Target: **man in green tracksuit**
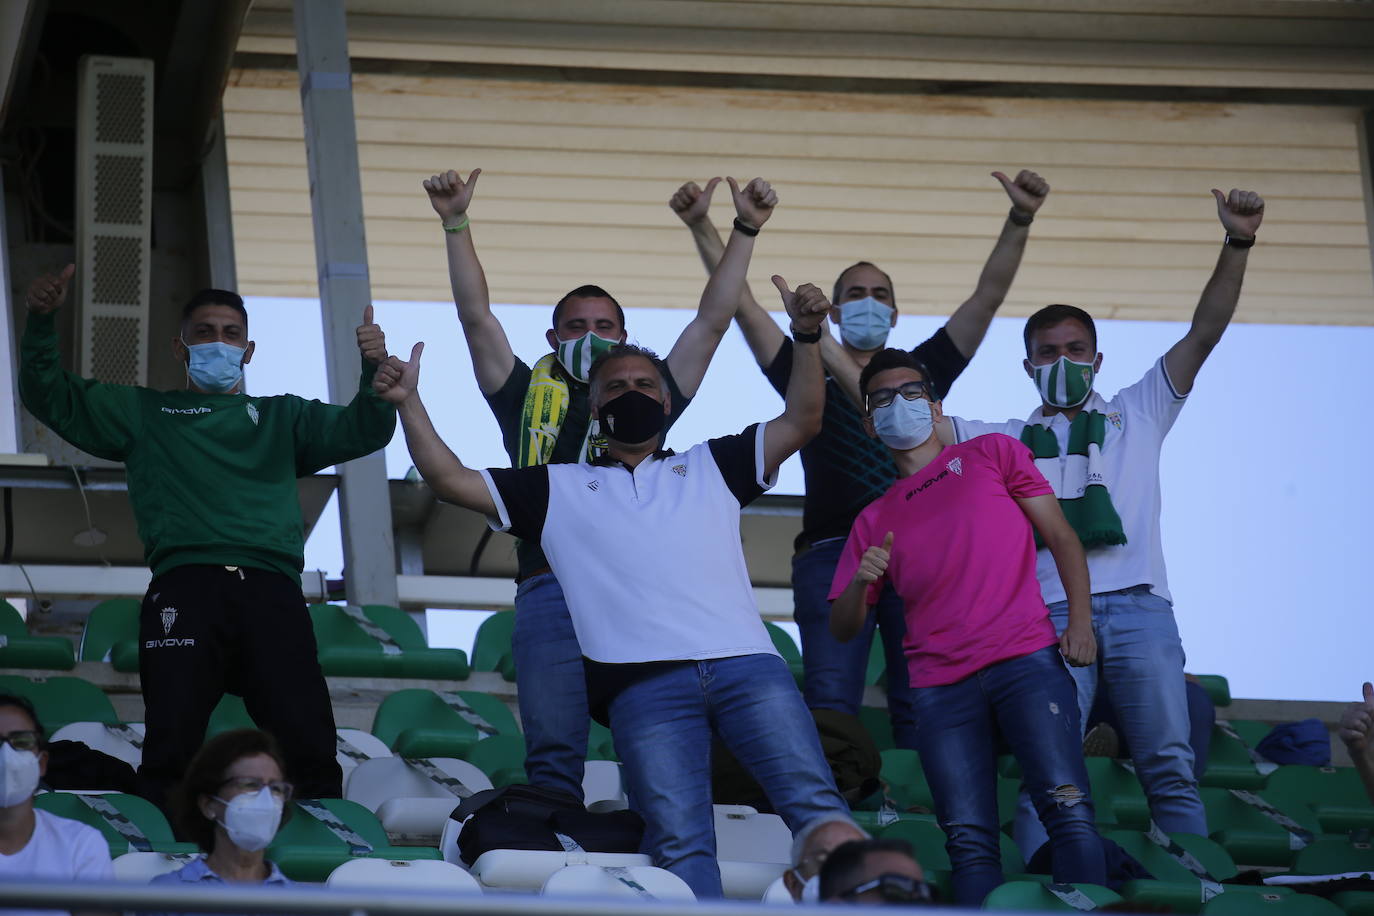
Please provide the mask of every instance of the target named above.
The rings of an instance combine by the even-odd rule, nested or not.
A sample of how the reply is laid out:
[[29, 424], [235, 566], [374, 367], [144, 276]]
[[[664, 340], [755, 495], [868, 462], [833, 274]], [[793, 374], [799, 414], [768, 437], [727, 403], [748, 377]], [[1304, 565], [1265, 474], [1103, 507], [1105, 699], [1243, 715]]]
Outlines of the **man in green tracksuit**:
[[61, 273], [37, 278], [27, 292], [28, 320], [21, 346], [20, 392], [24, 405], [38, 419], [81, 450], [126, 464], [129, 495], [153, 577], [142, 603], [139, 638], [140, 670], [147, 731], [139, 780], [142, 793], [160, 805], [200, 745], [211, 712], [226, 691], [241, 695], [252, 718], [280, 741], [297, 794], [308, 797], [340, 797], [342, 773], [336, 762], [333, 713], [302, 591], [303, 530], [295, 479], [384, 448], [393, 435], [397, 411], [370, 390], [376, 365], [386, 358], [385, 339], [367, 307], [357, 340], [363, 359], [359, 392], [346, 408], [286, 395], [256, 398], [242, 393], [242, 368], [254, 355], [242, 299], [232, 291], [202, 290], [186, 304], [172, 352], [186, 366], [187, 388], [174, 391], [101, 383], [62, 370], [53, 312], [62, 304], [75, 269], [70, 265]]

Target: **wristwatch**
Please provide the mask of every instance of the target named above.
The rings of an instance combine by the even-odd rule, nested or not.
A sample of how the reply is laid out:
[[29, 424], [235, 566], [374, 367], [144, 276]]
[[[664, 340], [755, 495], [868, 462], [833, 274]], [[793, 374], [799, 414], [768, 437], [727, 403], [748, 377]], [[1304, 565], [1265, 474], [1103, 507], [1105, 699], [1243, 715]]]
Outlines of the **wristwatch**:
[[1228, 232], [1224, 239], [1224, 244], [1230, 247], [1238, 249], [1247, 249], [1253, 247], [1256, 241], [1255, 237], [1246, 238], [1231, 236]]
[[794, 341], [800, 343], [817, 343], [821, 340], [822, 332], [818, 329], [810, 333], [801, 332], [791, 327], [791, 336]]

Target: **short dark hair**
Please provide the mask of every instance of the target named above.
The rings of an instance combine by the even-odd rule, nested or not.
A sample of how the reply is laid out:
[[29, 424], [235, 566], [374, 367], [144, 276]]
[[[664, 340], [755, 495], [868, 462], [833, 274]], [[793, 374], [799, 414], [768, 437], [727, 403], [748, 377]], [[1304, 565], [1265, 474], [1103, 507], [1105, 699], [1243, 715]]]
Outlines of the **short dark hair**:
[[232, 291], [210, 288], [205, 288], [194, 294], [183, 307], [181, 321], [183, 325], [188, 321], [195, 310], [203, 306], [212, 305], [222, 305], [234, 309], [240, 316], [245, 326], [249, 322], [243, 299], [240, 295]]
[[904, 855], [915, 861], [914, 849], [908, 841], [898, 838], [890, 837], [847, 841], [831, 851], [819, 871], [819, 897], [821, 901], [830, 900], [851, 889], [868, 855], [877, 852], [889, 852]]
[[886, 348], [873, 356], [861, 372], [859, 380], [859, 390], [862, 397], [866, 398], [869, 384], [875, 375], [887, 370], [901, 368], [911, 369], [920, 373], [922, 377], [930, 386], [933, 398], [937, 400], [943, 395], [935, 389], [934, 381], [927, 366], [910, 351], [894, 348]]
[[34, 724], [34, 730], [39, 733], [42, 742], [45, 732], [32, 701], [27, 697], [12, 693], [4, 692], [0, 694], [0, 708], [6, 707], [17, 708], [26, 714]]
[[584, 298], [603, 298], [609, 300], [615, 308], [618, 319], [623, 331], [625, 324], [625, 318], [624, 311], [616, 299], [601, 287], [590, 284], [585, 284], [574, 289], [565, 294], [555, 305], [552, 318], [552, 326], [555, 330], [558, 328], [562, 309], [571, 299]]
[[597, 377], [609, 363], [628, 358], [637, 357], [648, 360], [666, 383], [663, 360], [653, 350], [639, 345], [626, 343], [616, 345], [600, 355], [593, 361], [588, 371], [588, 386], [594, 385]]
[[1034, 313], [1027, 319], [1023, 332], [1023, 339], [1028, 359], [1031, 354], [1031, 338], [1036, 331], [1057, 325], [1067, 320], [1076, 320], [1085, 326], [1091, 336], [1094, 347], [1096, 347], [1097, 339], [1094, 321], [1090, 315], [1081, 308], [1064, 304], [1051, 304]]
[[[233, 763], [240, 759], [261, 754], [271, 757], [285, 775], [285, 763], [276, 741], [267, 733], [254, 729], [238, 729], [221, 733], [205, 742], [190, 763], [173, 797], [173, 810], [182, 838], [196, 843], [206, 854], [213, 850], [215, 823], [204, 816], [199, 807], [200, 795], [215, 796], [224, 782], [224, 774]], [[283, 823], [288, 819], [290, 811], [289, 805], [283, 812]]]
[[883, 274], [887, 281], [889, 290], [892, 294], [894, 304], [895, 302], [895, 289], [890, 275], [871, 262], [865, 261], [859, 261], [844, 269], [837, 277], [833, 287], [831, 300], [832, 305], [840, 305], [842, 290], [842, 282], [845, 275], [852, 270], [861, 267], [870, 267]]

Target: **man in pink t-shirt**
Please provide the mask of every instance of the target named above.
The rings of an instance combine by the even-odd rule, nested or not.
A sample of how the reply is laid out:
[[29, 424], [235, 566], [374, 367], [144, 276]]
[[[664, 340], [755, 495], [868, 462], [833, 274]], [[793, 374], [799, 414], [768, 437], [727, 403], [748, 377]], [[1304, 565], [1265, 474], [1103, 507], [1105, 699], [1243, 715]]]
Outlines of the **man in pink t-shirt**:
[[[956, 903], [977, 906], [1002, 880], [996, 788], [997, 736], [1002, 734], [1020, 763], [1028, 789], [1053, 844], [1053, 874], [1057, 882], [1104, 884], [1105, 867], [1082, 755], [1075, 685], [1063, 663], [1086, 666], [1095, 660], [1096, 646], [1090, 623], [1090, 586], [1083, 548], [1026, 446], [1005, 435], [988, 435], [945, 447], [933, 433], [942, 409], [931, 397], [925, 369], [909, 352], [888, 349], [875, 356], [860, 376], [867, 429], [890, 448], [900, 476], [891, 488], [861, 512], [851, 530], [831, 588], [831, 631], [841, 642], [858, 633], [883, 586], [889, 582], [904, 602], [907, 627], [905, 647], [917, 715], [917, 745], [951, 860]], [[1069, 598], [1069, 623], [1062, 637], [1056, 635], [1038, 585], [1033, 525], [1053, 555]]]

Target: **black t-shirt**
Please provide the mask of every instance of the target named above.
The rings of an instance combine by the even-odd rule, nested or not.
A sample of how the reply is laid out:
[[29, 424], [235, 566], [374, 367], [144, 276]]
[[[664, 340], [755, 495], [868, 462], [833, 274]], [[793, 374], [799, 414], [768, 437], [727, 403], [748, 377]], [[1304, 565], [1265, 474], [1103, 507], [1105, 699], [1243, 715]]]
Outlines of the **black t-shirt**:
[[[862, 415], [834, 379], [827, 376], [822, 431], [801, 450], [805, 487], [802, 534], [798, 537], [797, 546], [835, 537], [847, 536], [858, 513], [890, 487], [898, 475], [888, 448], [865, 432]], [[942, 328], [911, 351], [930, 370], [938, 395], [942, 398], [969, 363]], [[792, 370], [793, 342], [786, 337], [773, 363], [762, 371], [773, 386], [784, 398]]]
[[[500, 427], [504, 446], [513, 466], [519, 465], [520, 437], [526, 395], [532, 376], [532, 369], [517, 357], [509, 376], [500, 388], [485, 397]], [[568, 378], [569, 397], [566, 417], [555, 443], [550, 463], [578, 463], [582, 458], [582, 449], [591, 420], [589, 385]], [[523, 578], [549, 565], [536, 538], [517, 542], [518, 578]], [[660, 366], [671, 399], [670, 412], [665, 425], [664, 435], [687, 408], [692, 398], [683, 396], [665, 360]]]

